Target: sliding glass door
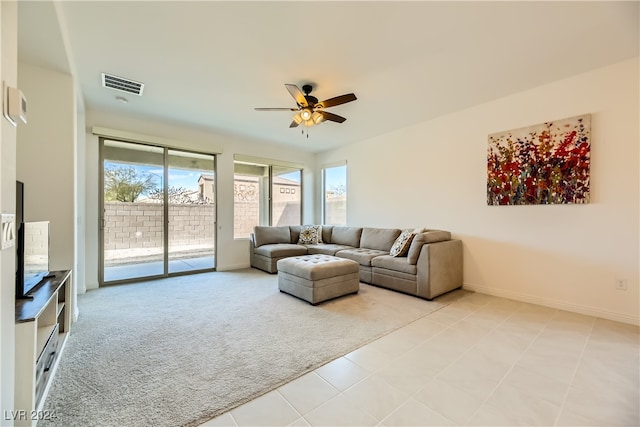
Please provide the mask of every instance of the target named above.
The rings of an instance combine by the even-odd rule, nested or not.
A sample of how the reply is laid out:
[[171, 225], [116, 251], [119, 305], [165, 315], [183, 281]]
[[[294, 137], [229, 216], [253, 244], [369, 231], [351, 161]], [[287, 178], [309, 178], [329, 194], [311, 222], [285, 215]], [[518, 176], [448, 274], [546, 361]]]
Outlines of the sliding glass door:
[[163, 173], [164, 159], [163, 148], [115, 141], [105, 140], [102, 148], [103, 160], [103, 215], [102, 219], [103, 253], [103, 281], [108, 282], [162, 275], [164, 271], [164, 205], [162, 196], [164, 189], [164, 178]]
[[169, 273], [182, 272], [214, 268], [215, 232], [215, 185], [214, 156], [174, 150], [168, 150], [168, 237]]
[[153, 277], [163, 277], [171, 274], [210, 270], [215, 269], [215, 156], [189, 152], [142, 144], [105, 139], [101, 139], [101, 230], [100, 237], [101, 251], [99, 276], [100, 284], [130, 281]]

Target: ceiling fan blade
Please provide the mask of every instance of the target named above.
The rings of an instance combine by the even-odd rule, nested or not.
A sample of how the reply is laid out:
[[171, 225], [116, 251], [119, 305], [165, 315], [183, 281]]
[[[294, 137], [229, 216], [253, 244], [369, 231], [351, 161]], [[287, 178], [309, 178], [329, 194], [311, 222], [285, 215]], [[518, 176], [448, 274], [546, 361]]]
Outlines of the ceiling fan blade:
[[295, 100], [297, 104], [303, 107], [307, 107], [308, 105], [307, 101], [303, 93], [296, 85], [290, 84], [284, 84], [291, 95]]
[[259, 111], [298, 111], [298, 109], [294, 108], [254, 108], [254, 110]]
[[331, 98], [320, 102], [316, 104], [316, 107], [327, 108], [339, 105], [353, 101], [357, 99], [355, 94], [351, 93]]
[[323, 116], [324, 120], [327, 120], [340, 123], [344, 122], [347, 119], [343, 117], [326, 111], [325, 111], [320, 110], [316, 112], [320, 113]]
[[293, 128], [298, 127], [299, 124], [294, 120], [293, 120], [290, 125], [289, 128]]

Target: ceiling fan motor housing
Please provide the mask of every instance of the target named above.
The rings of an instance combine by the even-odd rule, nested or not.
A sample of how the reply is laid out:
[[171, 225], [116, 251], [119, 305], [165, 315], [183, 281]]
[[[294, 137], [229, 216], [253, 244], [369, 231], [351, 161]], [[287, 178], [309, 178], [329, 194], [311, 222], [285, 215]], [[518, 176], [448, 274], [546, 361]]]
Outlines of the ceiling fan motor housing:
[[307, 84], [303, 85], [302, 89], [305, 95], [305, 99], [306, 99], [308, 104], [313, 108], [315, 104], [316, 104], [318, 103], [318, 99], [316, 97], [309, 95], [312, 90], [313, 89], [311, 85]]

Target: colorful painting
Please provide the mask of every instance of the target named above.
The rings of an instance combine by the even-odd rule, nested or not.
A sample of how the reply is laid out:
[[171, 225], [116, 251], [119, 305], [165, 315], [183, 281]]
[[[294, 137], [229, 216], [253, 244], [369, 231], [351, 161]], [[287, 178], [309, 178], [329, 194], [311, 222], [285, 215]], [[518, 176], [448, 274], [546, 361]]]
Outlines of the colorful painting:
[[487, 179], [487, 205], [571, 204], [582, 204], [589, 203], [590, 176], [590, 125], [591, 117], [587, 114], [514, 130], [492, 134], [488, 136]]

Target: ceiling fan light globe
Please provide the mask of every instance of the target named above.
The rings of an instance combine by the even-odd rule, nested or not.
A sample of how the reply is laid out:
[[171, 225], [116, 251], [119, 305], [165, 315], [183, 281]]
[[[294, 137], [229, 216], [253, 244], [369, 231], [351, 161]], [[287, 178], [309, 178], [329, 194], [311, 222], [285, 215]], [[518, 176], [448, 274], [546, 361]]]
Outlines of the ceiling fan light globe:
[[306, 121], [310, 120], [312, 116], [312, 113], [310, 109], [303, 109], [300, 113], [302, 119]]
[[312, 113], [312, 118], [311, 118], [315, 124], [319, 124], [323, 122], [324, 120], [324, 116], [320, 113], [316, 111]]
[[302, 123], [303, 121], [303, 120], [300, 113], [298, 113], [294, 115], [293, 119], [298, 125]]

